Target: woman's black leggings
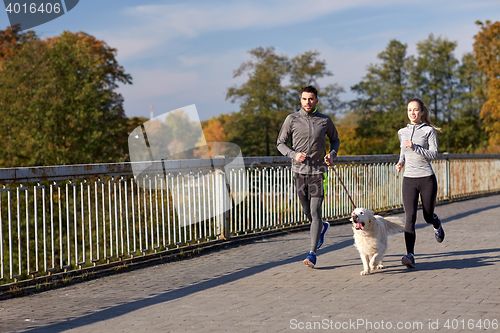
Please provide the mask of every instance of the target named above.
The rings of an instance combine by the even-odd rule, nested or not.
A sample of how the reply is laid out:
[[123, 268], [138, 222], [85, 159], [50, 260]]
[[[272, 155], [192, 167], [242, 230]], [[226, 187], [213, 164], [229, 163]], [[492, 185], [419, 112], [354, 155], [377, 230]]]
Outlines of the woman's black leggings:
[[437, 181], [435, 175], [418, 178], [412, 178], [404, 177], [402, 189], [403, 201], [406, 216], [405, 233], [405, 241], [407, 252], [414, 254], [414, 249], [416, 237], [415, 228], [418, 204], [419, 194], [421, 199], [424, 219], [427, 223], [432, 224], [437, 229], [441, 223], [437, 215], [434, 214], [435, 203], [437, 195]]

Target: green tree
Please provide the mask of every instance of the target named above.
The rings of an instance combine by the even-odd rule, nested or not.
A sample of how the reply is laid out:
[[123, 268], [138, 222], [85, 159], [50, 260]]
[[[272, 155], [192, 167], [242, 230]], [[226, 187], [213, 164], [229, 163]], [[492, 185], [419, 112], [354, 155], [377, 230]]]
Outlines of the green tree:
[[359, 145], [367, 148], [369, 154], [397, 153], [399, 149], [399, 142], [396, 133], [398, 129], [404, 126], [406, 118], [406, 104], [409, 98], [408, 70], [410, 59], [406, 53], [407, 45], [395, 40], [391, 40], [386, 49], [376, 57], [381, 60], [381, 64], [372, 64], [368, 66], [366, 75], [361, 82], [353, 86], [351, 90], [357, 93], [359, 97], [351, 102], [352, 108], [362, 115], [356, 130], [356, 137], [370, 143]]
[[229, 88], [226, 98], [234, 102], [240, 102], [240, 111], [232, 114], [228, 135], [229, 141], [236, 143], [242, 148], [242, 152], [245, 156], [276, 155], [276, 150], [273, 143], [276, 139], [279, 129], [280, 122], [288, 110], [287, 100], [288, 90], [282, 85], [290, 67], [288, 57], [276, 55], [273, 47], [265, 48], [259, 47], [250, 51], [252, 59], [239, 67], [234, 73], [234, 78], [247, 74], [249, 80], [239, 87], [233, 87]]
[[282, 123], [288, 114], [300, 109], [300, 87], [307, 85], [315, 85], [319, 92], [320, 104], [320, 110], [324, 113], [333, 114], [343, 106], [338, 96], [343, 90], [339, 85], [330, 85], [322, 89], [318, 84], [318, 79], [332, 75], [326, 68], [326, 62], [318, 59], [319, 53], [311, 51], [306, 52], [291, 59], [284, 55], [277, 55], [273, 47], [264, 48], [260, 47], [250, 50], [251, 60], [241, 65], [234, 73], [234, 77], [248, 75], [248, 80], [242, 85], [229, 88], [226, 98], [234, 103], [239, 102], [240, 111], [232, 113], [223, 125], [227, 132], [227, 140], [240, 145], [244, 156], [274, 156], [279, 154], [276, 148], [276, 139]]
[[82, 32], [75, 33], [65, 32], [62, 35], [42, 41], [32, 35], [25, 41], [21, 35], [17, 36], [15, 55], [0, 60], [0, 98], [1, 120], [4, 125], [0, 129], [0, 139], [3, 143], [0, 147], [0, 165], [4, 167], [112, 162], [124, 160], [126, 152], [126, 120], [122, 106], [123, 97], [115, 91], [118, 82], [131, 84], [131, 76], [125, 72], [115, 59], [116, 50], [110, 47], [104, 42]]
[[453, 53], [458, 43], [440, 37], [436, 38], [431, 33], [427, 39], [417, 43], [418, 56], [411, 71], [411, 79], [412, 87], [416, 94], [422, 97], [426, 103], [430, 108], [431, 115], [441, 119], [445, 118], [450, 119], [451, 109], [456, 86], [455, 76], [458, 64], [458, 60], [454, 57]]
[[450, 147], [450, 151], [456, 153], [474, 153], [478, 148], [487, 146], [488, 137], [485, 131], [484, 125], [481, 121], [480, 114], [481, 109], [486, 100], [484, 85], [484, 75], [481, 74], [477, 65], [475, 57], [472, 53], [467, 53], [462, 57], [462, 61], [457, 71], [458, 86], [456, 100], [455, 117], [446, 129], [449, 131]]
[[329, 114], [333, 116], [345, 107], [345, 103], [340, 100], [339, 95], [344, 92], [343, 88], [337, 84], [330, 84], [320, 89], [320, 85], [317, 79], [333, 76], [333, 73], [327, 69], [326, 61], [318, 59], [320, 53], [316, 51], [307, 51], [303, 54], [298, 55], [291, 59], [290, 64], [290, 85], [288, 86], [290, 101], [290, 105], [297, 109], [301, 108], [299, 96], [301, 88], [308, 85], [312, 85], [316, 87], [320, 96], [318, 107], [322, 113]]
[[456, 77], [459, 61], [454, 57], [453, 53], [458, 43], [440, 37], [436, 38], [431, 33], [427, 39], [417, 43], [417, 47], [418, 55], [411, 71], [410, 79], [415, 95], [420, 97], [428, 107], [431, 118], [434, 117], [436, 124], [443, 126], [442, 136], [445, 140], [440, 140], [440, 146], [446, 150], [450, 151], [453, 132], [451, 131], [450, 126], [451, 121], [455, 118], [455, 113], [458, 82]]
[[500, 153], [500, 22], [498, 21], [493, 23], [489, 20], [484, 23], [477, 21], [476, 23], [481, 29], [479, 33], [474, 36], [475, 40], [474, 45], [474, 52], [480, 72], [485, 75], [485, 81], [487, 101], [483, 104], [480, 115], [489, 136], [488, 152]]

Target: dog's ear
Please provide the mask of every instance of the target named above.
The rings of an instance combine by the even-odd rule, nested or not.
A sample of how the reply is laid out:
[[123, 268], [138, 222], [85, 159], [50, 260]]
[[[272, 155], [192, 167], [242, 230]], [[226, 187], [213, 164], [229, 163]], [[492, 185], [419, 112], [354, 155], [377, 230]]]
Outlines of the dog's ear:
[[368, 217], [370, 222], [374, 222], [375, 221], [375, 217], [374, 213], [370, 210], [366, 210], [365, 213]]

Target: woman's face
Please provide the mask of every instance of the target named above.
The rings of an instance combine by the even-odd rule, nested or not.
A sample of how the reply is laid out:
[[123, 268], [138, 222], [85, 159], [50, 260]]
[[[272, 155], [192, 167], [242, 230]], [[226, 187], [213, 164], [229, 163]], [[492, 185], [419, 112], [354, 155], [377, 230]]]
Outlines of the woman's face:
[[408, 104], [408, 117], [411, 122], [411, 124], [417, 124], [421, 123], [424, 115], [424, 111], [420, 109], [420, 106], [418, 102], [414, 101]]

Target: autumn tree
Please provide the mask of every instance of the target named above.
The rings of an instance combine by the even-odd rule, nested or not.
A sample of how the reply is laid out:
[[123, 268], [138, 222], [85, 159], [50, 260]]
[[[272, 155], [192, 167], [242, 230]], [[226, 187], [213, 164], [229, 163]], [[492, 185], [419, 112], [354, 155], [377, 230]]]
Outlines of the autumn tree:
[[[201, 146], [206, 144], [208, 147], [208, 151], [211, 158], [215, 157], [211, 152], [211, 143], [226, 142], [227, 140], [227, 135], [222, 122], [229, 117], [223, 114], [218, 117], [213, 117], [206, 121], [201, 122], [203, 133], [203, 137], [200, 137], [198, 141], [198, 145]], [[199, 148], [194, 151], [194, 156], [198, 158], [205, 158], [206, 152], [207, 150], [203, 148]], [[219, 156], [225, 153], [222, 151], [218, 151]]]
[[480, 29], [479, 33], [474, 36], [475, 40], [474, 45], [474, 52], [478, 66], [481, 72], [485, 75], [486, 91], [487, 101], [483, 104], [480, 115], [486, 130], [489, 135], [489, 143], [487, 151], [498, 153], [500, 152], [500, 22], [498, 21], [493, 23], [489, 20], [484, 23], [478, 20], [476, 23]]
[[34, 31], [22, 32], [19, 24], [7, 27], [6, 30], [0, 30], [0, 65], [2, 64], [1, 60], [8, 58], [13, 57], [22, 45], [26, 42], [33, 40], [38, 39]]
[[4, 36], [2, 54], [16, 54], [0, 59], [0, 97], [1, 121], [3, 125], [0, 129], [0, 165], [4, 167], [41, 165], [52, 165], [109, 162], [116, 162], [124, 159], [126, 150], [126, 120], [123, 108], [123, 98], [116, 90], [118, 82], [130, 84], [132, 79], [117, 62], [115, 58], [116, 50], [110, 47], [104, 42], [82, 32], [75, 33], [65, 32], [59, 36], [42, 40], [35, 37], [32, 33], [22, 34], [13, 27], [0, 33], [18, 42], [8, 44]]
[[214, 117], [211, 118], [211, 119], [205, 122], [206, 124], [202, 123], [203, 131], [205, 138], [205, 139], [208, 144], [211, 142], [226, 142], [226, 135], [225, 130], [221, 122], [218, 118]]

